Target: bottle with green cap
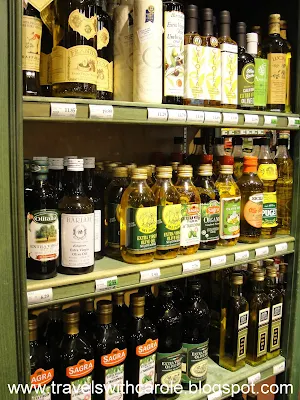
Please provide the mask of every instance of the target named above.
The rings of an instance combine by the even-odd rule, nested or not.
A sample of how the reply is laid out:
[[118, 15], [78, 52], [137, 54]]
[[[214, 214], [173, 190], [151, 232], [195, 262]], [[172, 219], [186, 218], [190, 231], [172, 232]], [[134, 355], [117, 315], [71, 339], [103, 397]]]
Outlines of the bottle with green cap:
[[55, 189], [48, 182], [48, 157], [35, 157], [31, 164], [31, 169], [33, 177], [33, 183], [32, 190], [27, 191], [25, 198], [25, 209], [27, 225], [26, 227], [27, 243], [27, 257], [26, 261], [27, 277], [31, 279], [47, 279], [56, 276], [59, 262], [59, 237], [60, 231], [59, 226], [58, 207]]

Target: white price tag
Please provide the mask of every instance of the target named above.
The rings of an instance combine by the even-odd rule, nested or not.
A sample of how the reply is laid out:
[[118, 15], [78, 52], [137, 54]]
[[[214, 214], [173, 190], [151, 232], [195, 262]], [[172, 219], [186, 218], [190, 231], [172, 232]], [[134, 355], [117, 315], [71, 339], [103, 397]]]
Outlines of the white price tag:
[[219, 391], [211, 393], [212, 394], [208, 394], [207, 399], [210, 400], [218, 400], [222, 398], [222, 390], [219, 390]]
[[168, 117], [168, 113], [167, 109], [153, 108], [148, 108], [148, 120], [160, 120], [167, 121]]
[[76, 104], [58, 103], [51, 103], [51, 117], [70, 117], [75, 118], [76, 116], [77, 108]]
[[237, 124], [238, 124], [238, 114], [236, 113], [223, 113], [223, 123], [234, 124], [232, 125]]
[[202, 111], [188, 110], [187, 113], [187, 121], [190, 122], [194, 122], [203, 123], [204, 121], [204, 112]]
[[279, 374], [285, 370], [285, 361], [282, 361], [282, 362], [278, 364], [273, 366], [273, 374], [275, 375]]
[[259, 116], [257, 115], [253, 115], [245, 114], [244, 116], [245, 120], [245, 124], [250, 125], [258, 125], [259, 123]]
[[33, 291], [27, 293], [28, 305], [37, 304], [47, 302], [49, 302], [53, 300], [53, 292], [52, 288], [47, 288], [49, 289], [45, 289]]
[[254, 384], [260, 381], [261, 379], [261, 373], [259, 372], [249, 377], [248, 378], [248, 384]]
[[246, 251], [242, 251], [242, 252], [235, 253], [235, 261], [238, 261], [245, 260], [249, 259], [249, 252], [247, 249]]
[[264, 116], [264, 125], [271, 126], [276, 126], [277, 124], [278, 119], [277, 116]]
[[288, 126], [291, 127], [296, 127], [300, 128], [300, 118], [292, 117], [288, 117]]
[[227, 259], [226, 255], [221, 255], [223, 256], [212, 257], [211, 260], [211, 267], [216, 266], [220, 266], [226, 264]]
[[282, 252], [287, 250], [288, 248], [288, 244], [286, 243], [279, 243], [281, 244], [276, 244], [275, 246], [276, 252]]
[[89, 113], [90, 119], [112, 119], [114, 114], [113, 106], [109, 105], [96, 105], [90, 104], [89, 107]]
[[186, 111], [184, 110], [182, 110], [168, 109], [168, 120], [173, 121], [186, 121], [187, 117]]
[[263, 247], [262, 247], [255, 250], [256, 255], [257, 257], [262, 256], [268, 255], [269, 253], [269, 247], [267, 246]]
[[118, 279], [116, 275], [112, 277], [101, 279], [99, 279], [95, 281], [95, 292], [100, 292], [104, 290], [111, 289], [116, 287], [118, 283]]
[[196, 260], [194, 261], [182, 263], [183, 269], [182, 268], [182, 273], [189, 273], [195, 271], [200, 270], [200, 260]]
[[209, 123], [220, 124], [221, 122], [221, 113], [219, 112], [207, 112], [205, 111], [204, 113], [205, 123]]
[[149, 281], [157, 279], [159, 279], [160, 275], [160, 268], [156, 268], [154, 269], [143, 271], [140, 272], [140, 282]]

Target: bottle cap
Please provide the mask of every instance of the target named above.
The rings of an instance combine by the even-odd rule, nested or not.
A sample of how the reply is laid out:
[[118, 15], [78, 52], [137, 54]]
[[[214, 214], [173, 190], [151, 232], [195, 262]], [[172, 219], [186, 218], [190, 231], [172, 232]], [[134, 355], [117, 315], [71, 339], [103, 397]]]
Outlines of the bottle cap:
[[83, 158], [84, 162], [84, 169], [94, 169], [95, 167], [95, 157], [85, 157]]
[[246, 23], [244, 22], [238, 22], [236, 26], [236, 30], [237, 34], [246, 34], [247, 28]]
[[229, 165], [227, 166], [232, 165], [233, 167], [234, 161], [234, 157], [230, 156], [224, 156], [220, 157], [220, 162], [221, 166], [222, 166]]
[[234, 137], [233, 136], [232, 142], [233, 146], [240, 145], [244, 144], [243, 143], [243, 141], [242, 137], [238, 136]]
[[182, 137], [174, 137], [174, 144], [183, 144], [184, 142], [184, 138]]
[[242, 285], [243, 283], [243, 276], [242, 274], [238, 274], [234, 273], [233, 275], [232, 273], [232, 282], [237, 285]]
[[145, 296], [139, 293], [134, 293], [130, 295], [130, 304], [134, 307], [141, 307], [145, 306]]
[[198, 175], [203, 176], [212, 176], [213, 170], [213, 168], [211, 164], [202, 164], [204, 165], [200, 165], [198, 169]]
[[230, 12], [225, 10], [220, 12], [220, 16], [219, 18], [220, 24], [229, 24], [231, 23], [231, 19]]
[[178, 168], [178, 176], [180, 177], [184, 177], [191, 178], [193, 175], [193, 169], [191, 165], [180, 165]]
[[128, 168], [123, 166], [121, 167], [115, 167], [113, 171], [113, 177], [118, 178], [124, 177], [128, 177]]
[[49, 158], [49, 169], [54, 170], [63, 170], [64, 168], [64, 159], [62, 158]]
[[68, 171], [82, 171], [84, 170], [83, 163], [84, 165], [84, 160], [82, 159], [68, 159], [68, 163], [67, 168]]
[[172, 168], [173, 170], [177, 171], [178, 169], [179, 164], [180, 166], [180, 162], [171, 162]]
[[280, 25], [280, 21], [281, 17], [280, 14], [271, 14], [269, 17], [269, 24], [275, 23], [279, 23]]
[[113, 310], [113, 306], [111, 301], [109, 300], [99, 300], [97, 303], [97, 312], [100, 314], [105, 314], [103, 315], [111, 314]]
[[282, 30], [286, 30], [287, 28], [287, 21], [285, 20], [280, 20], [280, 29]]
[[54, 304], [49, 306], [48, 307], [49, 319], [61, 318], [62, 309], [62, 305], [60, 304]]
[[44, 157], [39, 157], [41, 158], [36, 157], [35, 156], [30, 165], [30, 168], [32, 173], [43, 174], [47, 174], [48, 172], [48, 158]]
[[140, 168], [137, 168], [133, 169], [132, 174], [132, 179], [136, 179], [145, 180], [147, 179], [147, 169], [138, 167]]
[[210, 8], [205, 8], [203, 9], [202, 10], [202, 17], [203, 21], [213, 21], [213, 10]]
[[253, 273], [253, 279], [256, 281], [264, 281], [264, 272], [261, 270], [255, 270]]
[[286, 273], [287, 271], [288, 264], [286, 263], [280, 263], [279, 266], [279, 272], [282, 273]]
[[71, 159], [77, 159], [77, 156], [65, 156], [64, 159], [64, 165], [66, 168], [68, 164], [68, 160]]
[[150, 165], [143, 165], [140, 167], [138, 168], [142, 168], [146, 170], [147, 172], [147, 177], [150, 178], [152, 177], [152, 166]]
[[224, 141], [224, 137], [217, 137], [215, 138], [214, 139], [214, 144], [216, 145], [220, 145], [224, 144], [225, 140]]
[[198, 6], [193, 4], [189, 4], [185, 9], [185, 17], [188, 18], [193, 18], [198, 19]]
[[38, 326], [37, 321], [37, 316], [33, 314], [29, 313], [28, 316], [28, 321], [29, 331], [33, 331], [37, 330]]
[[213, 160], [213, 155], [207, 154], [205, 154], [200, 156], [200, 165], [208, 164], [212, 164]]
[[288, 139], [278, 139], [277, 143], [278, 147], [279, 145], [283, 145], [287, 147], [288, 147], [288, 141], [289, 143]]
[[80, 314], [79, 309], [77, 306], [72, 306], [63, 310], [63, 322], [67, 324], [72, 323], [78, 323], [80, 318]]
[[115, 167], [116, 168], [119, 164], [115, 162], [111, 162], [109, 163], [104, 165], [104, 170], [109, 173], [112, 173]]
[[85, 298], [87, 299], [83, 299], [80, 303], [80, 308], [85, 311], [94, 311], [94, 298]]
[[252, 272], [257, 269], [259, 269], [259, 266], [257, 262], [255, 261], [253, 262], [249, 262], [248, 264], [248, 268], [247, 266], [248, 271]]
[[277, 272], [276, 267], [272, 266], [273, 267], [269, 266], [266, 269], [266, 274], [268, 277], [275, 278], [277, 277]]
[[156, 168], [157, 170], [157, 178], [171, 178], [172, 176], [172, 167], [170, 166], [160, 166]]
[[247, 43], [247, 53], [254, 55], [257, 55], [258, 49], [258, 34], [254, 32], [250, 32], [252, 33], [247, 33], [246, 37]]
[[272, 259], [267, 259], [263, 260], [263, 266], [266, 267], [270, 266], [274, 266], [274, 260]]
[[258, 163], [258, 158], [254, 156], [244, 156], [243, 161], [244, 166], [253, 166], [257, 167]]
[[124, 302], [124, 292], [120, 291], [122, 292], [116, 292], [112, 293], [112, 300], [114, 304], [119, 304]]
[[205, 145], [205, 138], [203, 137], [195, 137], [193, 140], [194, 145]]

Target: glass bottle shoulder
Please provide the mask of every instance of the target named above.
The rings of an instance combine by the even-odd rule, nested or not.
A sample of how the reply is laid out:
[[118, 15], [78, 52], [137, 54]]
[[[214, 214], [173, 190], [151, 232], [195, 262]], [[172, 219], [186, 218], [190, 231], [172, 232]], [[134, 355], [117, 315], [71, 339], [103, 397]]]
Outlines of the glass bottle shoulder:
[[157, 205], [178, 204], [180, 204], [180, 195], [173, 184], [170, 182], [166, 181], [160, 182], [162, 181], [157, 181], [152, 188], [156, 201]]
[[150, 207], [156, 205], [155, 197], [152, 191], [149, 186], [144, 182], [146, 181], [142, 181], [137, 183], [133, 182], [127, 187], [122, 197], [121, 203], [123, 207], [131, 207], [136, 208], [143, 207]]
[[258, 176], [254, 173], [249, 173], [251, 174], [243, 174], [241, 178], [237, 181], [237, 184], [241, 192], [249, 190], [251, 190], [258, 193], [258, 192], [263, 190], [263, 183]]
[[35, 209], [44, 208], [57, 209], [57, 194], [55, 188], [46, 181], [40, 186], [33, 185], [26, 190], [25, 199], [26, 200], [25, 205], [26, 209]]
[[93, 203], [91, 199], [84, 195], [64, 195], [60, 201], [59, 204], [59, 210], [68, 213], [91, 213], [95, 210], [94, 209]]
[[275, 34], [273, 35], [269, 35], [265, 40], [263, 43], [262, 48], [263, 53], [267, 54], [272, 53], [287, 53], [288, 50], [286, 45], [285, 40], [282, 39], [279, 34]]
[[61, 359], [66, 362], [71, 361], [77, 362], [84, 356], [92, 358], [94, 357], [94, 352], [91, 344], [84, 337], [79, 334], [75, 335], [64, 335], [61, 343], [60, 348]]

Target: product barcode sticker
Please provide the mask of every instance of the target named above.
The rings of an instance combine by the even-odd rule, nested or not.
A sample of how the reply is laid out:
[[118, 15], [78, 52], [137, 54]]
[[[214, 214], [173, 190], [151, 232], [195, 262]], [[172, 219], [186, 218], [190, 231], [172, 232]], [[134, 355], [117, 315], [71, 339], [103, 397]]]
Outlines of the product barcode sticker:
[[75, 118], [76, 116], [77, 108], [76, 104], [60, 103], [51, 103], [51, 117], [70, 117]]
[[90, 104], [89, 107], [89, 115], [90, 119], [112, 119], [114, 114], [113, 106], [109, 105], [98, 105]]
[[183, 268], [182, 271], [183, 275], [185, 273], [189, 273], [195, 271], [200, 270], [200, 260], [194, 260], [194, 261], [182, 263]]
[[255, 252], [257, 257], [262, 256], [268, 255], [269, 253], [269, 247], [267, 246], [263, 247], [260, 248], [256, 249], [255, 248]]
[[278, 120], [277, 116], [270, 116], [266, 115], [265, 117], [264, 115], [264, 125], [271, 126], [276, 126], [277, 124], [277, 120]]
[[245, 123], [245, 124], [250, 125], [258, 125], [259, 123], [259, 117], [258, 115], [254, 115], [246, 114], [244, 115]]
[[204, 113], [205, 123], [212, 123], [217, 124], [221, 123], [221, 113], [219, 112], [207, 112], [205, 111]]
[[259, 372], [249, 377], [248, 378], [248, 384], [254, 384], [260, 381], [261, 379], [261, 373]]
[[147, 108], [148, 112], [148, 120], [160, 120], [167, 121], [168, 117], [168, 113], [167, 109], [153, 108]]
[[276, 244], [275, 246], [276, 252], [282, 252], [287, 250], [288, 249], [288, 245], [285, 241], [285, 243]]
[[218, 400], [222, 398], [222, 390], [218, 390], [218, 391], [208, 394], [207, 399], [210, 400]]
[[226, 255], [223, 255], [219, 256], [213, 257], [209, 260], [211, 260], [211, 267], [218, 266], [220, 266], [226, 264], [227, 259]]
[[279, 374], [285, 370], [285, 361], [282, 361], [282, 362], [278, 364], [273, 366], [273, 374], [275, 375]]
[[160, 275], [160, 268], [155, 268], [150, 270], [140, 271], [140, 282], [150, 281], [152, 280], [159, 279]]
[[300, 118], [294, 117], [288, 117], [288, 126], [291, 127], [298, 127], [299, 129], [300, 125]]
[[245, 260], [249, 259], [249, 251], [247, 250], [245, 251], [235, 253], [235, 261], [238, 261]]
[[28, 305], [37, 304], [52, 301], [53, 299], [53, 292], [52, 288], [48, 288], [46, 289], [39, 290], [33, 291], [31, 291], [27, 293]]
[[188, 110], [187, 113], [187, 121], [190, 122], [194, 122], [203, 123], [204, 121], [204, 112], [202, 111]]
[[168, 120], [173, 121], [186, 121], [187, 117], [186, 111], [184, 110], [182, 110], [168, 109]]
[[95, 292], [99, 292], [107, 289], [111, 289], [116, 287], [118, 283], [118, 279], [117, 276], [112, 276], [114, 277], [105, 278], [96, 280], [95, 283]]
[[223, 123], [234, 124], [238, 124], [238, 114], [236, 113], [223, 113]]

